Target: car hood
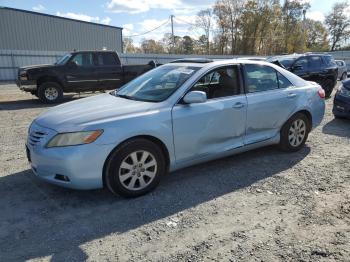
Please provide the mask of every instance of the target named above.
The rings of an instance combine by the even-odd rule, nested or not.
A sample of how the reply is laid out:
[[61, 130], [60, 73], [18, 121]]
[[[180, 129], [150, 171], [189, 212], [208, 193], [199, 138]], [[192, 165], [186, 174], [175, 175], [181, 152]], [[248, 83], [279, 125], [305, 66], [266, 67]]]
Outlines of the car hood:
[[130, 117], [140, 114], [144, 114], [152, 109], [155, 103], [137, 101], [121, 98], [108, 93], [104, 94], [77, 100], [54, 107], [43, 113], [34, 121], [40, 125], [54, 130], [58, 132], [68, 132], [84, 130], [88, 126], [96, 125], [96, 126], [123, 118]]
[[57, 65], [49, 64], [43, 64], [41, 65], [32, 65], [28, 66], [20, 67], [20, 70], [26, 70], [39, 69], [43, 69], [55, 67]]

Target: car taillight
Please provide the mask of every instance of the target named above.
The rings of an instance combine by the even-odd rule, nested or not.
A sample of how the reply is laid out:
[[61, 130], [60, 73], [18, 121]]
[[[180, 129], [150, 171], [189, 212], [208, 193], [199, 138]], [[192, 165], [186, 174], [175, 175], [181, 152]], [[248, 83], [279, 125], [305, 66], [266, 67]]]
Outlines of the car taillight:
[[325, 93], [324, 89], [319, 89], [318, 92], [319, 97], [322, 99], [326, 98], [325, 97]]

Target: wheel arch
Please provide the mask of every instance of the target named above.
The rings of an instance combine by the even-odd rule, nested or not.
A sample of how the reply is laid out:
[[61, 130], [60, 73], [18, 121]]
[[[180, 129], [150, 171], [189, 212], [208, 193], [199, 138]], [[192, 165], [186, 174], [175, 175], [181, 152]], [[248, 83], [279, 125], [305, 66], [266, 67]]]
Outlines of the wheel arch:
[[148, 140], [152, 142], [158, 146], [162, 151], [165, 157], [166, 161], [166, 169], [169, 170], [170, 164], [170, 156], [169, 151], [164, 142], [158, 138], [154, 136], [148, 135], [138, 135], [126, 139], [114, 147], [108, 155], [104, 163], [103, 167], [102, 176], [103, 185], [105, 188], [105, 178], [106, 174], [107, 166], [111, 157], [116, 150], [122, 145], [127, 142], [131, 140], [140, 138]]
[[63, 84], [62, 83], [59, 79], [58, 77], [54, 76], [46, 75], [42, 75], [44, 76], [39, 77], [37, 81], [37, 87], [38, 87], [42, 84], [46, 82], [54, 82], [58, 84], [63, 88]]
[[312, 122], [313, 121], [311, 112], [310, 111], [306, 109], [301, 109], [303, 110], [300, 110], [291, 115], [283, 124], [281, 128], [281, 130], [288, 121], [297, 114], [300, 113], [305, 115], [309, 121], [309, 129], [308, 131], [310, 132], [312, 128], [313, 125]]

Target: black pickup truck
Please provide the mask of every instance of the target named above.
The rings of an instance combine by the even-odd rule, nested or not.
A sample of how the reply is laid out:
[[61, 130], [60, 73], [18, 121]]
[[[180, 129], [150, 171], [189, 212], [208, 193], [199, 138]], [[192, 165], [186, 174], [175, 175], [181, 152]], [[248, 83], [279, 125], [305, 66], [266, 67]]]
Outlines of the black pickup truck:
[[145, 65], [122, 65], [117, 53], [112, 51], [81, 51], [68, 53], [59, 59], [55, 64], [49, 65], [40, 65], [23, 67], [19, 68], [17, 84], [21, 90], [28, 92], [36, 96], [44, 103], [58, 103], [62, 98], [64, 92], [75, 92], [98, 91], [116, 89], [140, 75], [156, 67], [156, 63], [152, 61]]

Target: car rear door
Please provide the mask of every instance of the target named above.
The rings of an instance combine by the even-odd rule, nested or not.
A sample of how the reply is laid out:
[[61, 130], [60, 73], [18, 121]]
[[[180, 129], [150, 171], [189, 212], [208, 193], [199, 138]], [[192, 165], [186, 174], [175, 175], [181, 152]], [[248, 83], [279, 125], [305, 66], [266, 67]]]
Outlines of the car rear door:
[[100, 82], [100, 88], [105, 89], [114, 89], [118, 88], [122, 85], [123, 81], [123, 74], [121, 65], [119, 60], [116, 54], [112, 52], [99, 52], [94, 55], [96, 55], [97, 71], [98, 78]]
[[94, 90], [98, 85], [98, 78], [96, 72], [96, 67], [94, 63], [94, 58], [92, 52], [84, 52], [80, 53], [77, 53], [74, 55], [72, 57], [65, 67], [65, 77], [67, 84], [68, 88], [74, 91], [85, 91]]
[[308, 60], [309, 72], [309, 76], [307, 80], [319, 83], [323, 81], [326, 77], [327, 75], [327, 71], [326, 66], [321, 57], [316, 55], [312, 55], [307, 58]]
[[272, 67], [266, 65], [252, 64], [244, 64], [246, 83], [246, 90], [248, 107], [247, 110], [247, 116], [246, 133], [244, 141], [245, 145], [256, 143], [275, 137], [279, 132], [281, 127], [293, 112], [295, 109], [295, 102], [299, 95], [295, 90], [289, 80]]
[[[189, 91], [194, 91], [194, 90], [206, 92], [208, 99], [206, 102], [195, 104], [185, 104], [180, 102], [174, 106], [172, 111], [174, 140], [176, 159], [179, 163], [202, 158], [213, 155], [243, 146], [243, 142], [245, 131], [245, 127], [247, 104], [245, 95], [242, 89], [242, 79], [238, 65], [229, 67], [222, 67], [210, 72], [201, 78]], [[224, 85], [220, 80], [223, 76], [219, 74], [220, 70], [228, 72], [225, 76], [226, 82]]]

